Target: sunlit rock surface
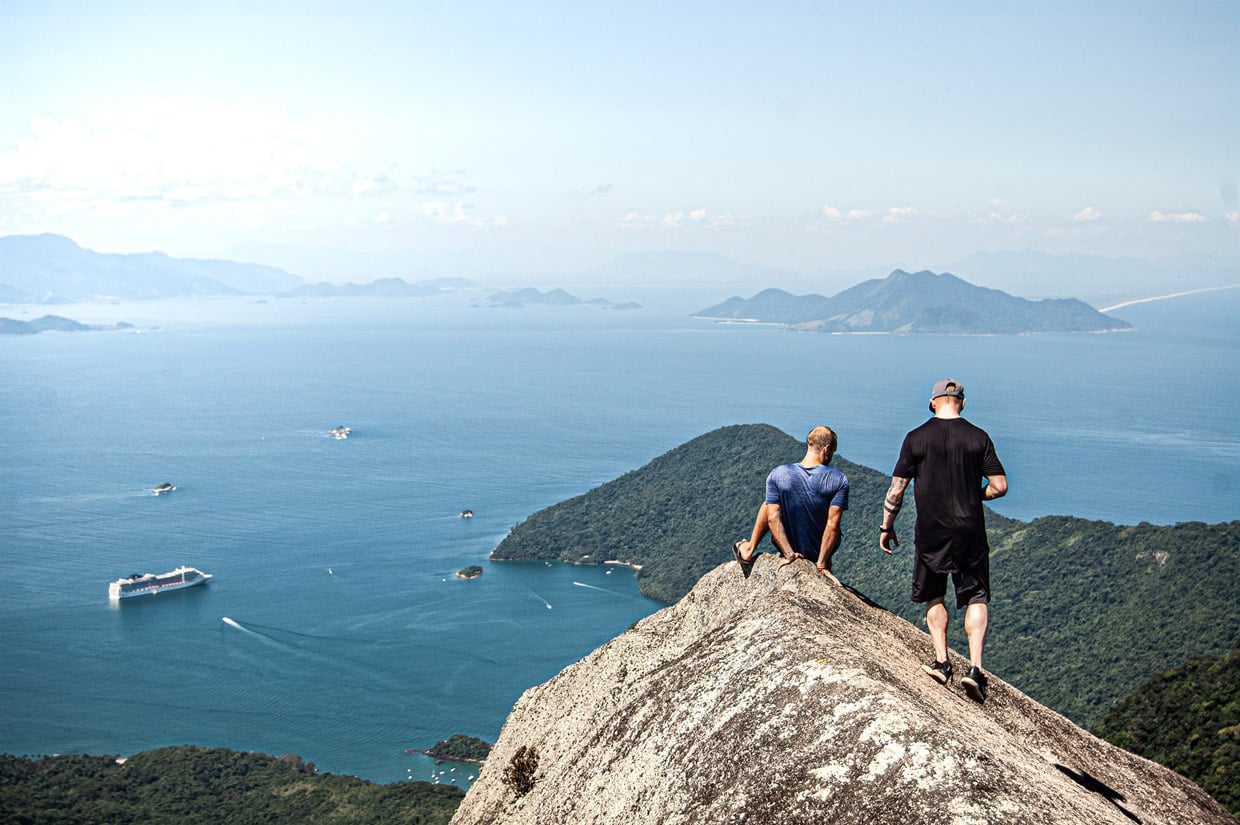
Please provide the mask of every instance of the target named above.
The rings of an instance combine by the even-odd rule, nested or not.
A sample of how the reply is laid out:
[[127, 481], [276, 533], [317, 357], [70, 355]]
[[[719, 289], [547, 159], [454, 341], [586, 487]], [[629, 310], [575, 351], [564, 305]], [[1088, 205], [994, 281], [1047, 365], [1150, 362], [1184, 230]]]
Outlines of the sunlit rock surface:
[[[991, 675], [989, 699], [977, 706], [958, 688], [964, 662], [956, 658], [957, 676], [949, 689], [931, 680], [920, 670], [931, 649], [925, 632], [816, 575], [808, 561], [778, 570], [775, 556], [764, 555], [746, 578], [735, 561], [709, 572], [682, 601], [651, 616], [547, 682], [526, 692], [516, 704], [478, 780], [452, 821], [454, 825], [625, 823], [732, 823], [1001, 824], [1022, 823], [1231, 823], [1235, 819], [1194, 784], [1170, 771], [1100, 740]], [[538, 749], [534, 788], [519, 797], [502, 776], [520, 747]]]

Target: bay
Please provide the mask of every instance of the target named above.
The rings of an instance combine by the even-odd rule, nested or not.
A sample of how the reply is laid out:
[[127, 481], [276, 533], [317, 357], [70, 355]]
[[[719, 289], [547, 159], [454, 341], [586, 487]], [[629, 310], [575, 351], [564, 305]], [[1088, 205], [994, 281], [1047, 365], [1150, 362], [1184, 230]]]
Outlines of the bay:
[[[532, 512], [601, 484], [712, 428], [739, 423], [768, 422], [799, 438], [817, 422], [837, 428], [844, 457], [888, 472], [904, 432], [924, 421], [930, 383], [950, 375], [967, 385], [969, 419], [991, 431], [1013, 488], [996, 510], [1021, 519], [1062, 513], [1123, 523], [1234, 520], [1240, 440], [1233, 425], [1240, 394], [1234, 321], [1240, 298], [1234, 290], [1132, 306], [1115, 313], [1138, 326], [1124, 334], [1003, 337], [802, 335], [767, 326], [718, 325], [688, 316], [705, 302], [655, 296], [643, 310], [617, 311], [591, 306], [494, 309], [472, 294], [394, 301], [367, 300], [161, 302], [57, 308], [57, 313], [83, 321], [135, 323], [141, 331], [0, 336], [0, 662], [0, 751], [124, 753], [182, 743], [301, 755], [325, 770], [384, 782], [435, 777], [465, 785], [472, 770], [405, 754], [458, 731], [493, 741], [515, 698], [661, 606], [639, 595], [631, 569], [486, 562], [506, 531]], [[165, 570], [191, 563], [215, 576], [206, 587], [109, 606], [106, 583], [127, 573]], [[484, 566], [482, 578], [466, 582], [452, 574], [471, 563]], [[354, 429], [348, 441], [326, 435], [337, 424]], [[167, 480], [179, 490], [155, 497], [150, 488]]]

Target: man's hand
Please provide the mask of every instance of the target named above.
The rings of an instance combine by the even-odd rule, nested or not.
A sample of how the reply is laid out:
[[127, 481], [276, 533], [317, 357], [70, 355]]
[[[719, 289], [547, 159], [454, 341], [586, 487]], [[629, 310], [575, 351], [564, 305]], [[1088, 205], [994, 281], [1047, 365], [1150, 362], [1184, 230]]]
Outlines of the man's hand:
[[796, 561], [805, 558], [800, 553], [793, 552], [789, 555], [782, 556], [781, 560], [777, 566], [777, 570], [782, 568]]
[[909, 479], [897, 476], [893, 476], [891, 484], [884, 501], [884, 511], [883, 522], [890, 522], [890, 527], [880, 526], [880, 548], [889, 555], [893, 555], [893, 549], [899, 547], [899, 542], [894, 529], [896, 518], [901, 510], [905, 492], [909, 484]]
[[841, 586], [842, 584], [838, 578], [834, 575], [832, 571], [824, 567], [816, 567], [818, 573], [824, 576], [836, 585]]

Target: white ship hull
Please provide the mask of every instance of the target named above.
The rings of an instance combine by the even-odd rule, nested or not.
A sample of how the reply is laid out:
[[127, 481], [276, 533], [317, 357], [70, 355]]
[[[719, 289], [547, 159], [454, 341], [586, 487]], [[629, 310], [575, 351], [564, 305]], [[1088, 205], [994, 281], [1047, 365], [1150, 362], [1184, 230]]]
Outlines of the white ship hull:
[[136, 575], [116, 580], [109, 585], [109, 599], [115, 601], [122, 599], [155, 594], [162, 592], [182, 589], [206, 583], [211, 578], [211, 574], [207, 574], [192, 567], [183, 566], [167, 573]]

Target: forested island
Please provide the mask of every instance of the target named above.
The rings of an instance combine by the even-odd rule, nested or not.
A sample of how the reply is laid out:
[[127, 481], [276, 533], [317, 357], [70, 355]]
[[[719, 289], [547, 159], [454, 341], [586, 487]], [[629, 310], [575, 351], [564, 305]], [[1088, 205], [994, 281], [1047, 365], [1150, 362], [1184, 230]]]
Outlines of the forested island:
[[721, 320], [778, 323], [800, 331], [844, 333], [1024, 334], [1050, 332], [1098, 332], [1131, 329], [1131, 323], [1108, 316], [1075, 298], [1028, 300], [998, 290], [976, 286], [948, 273], [893, 271], [887, 278], [864, 281], [829, 298], [818, 294], [794, 295], [778, 289], [766, 289], [748, 299], [736, 297], [694, 313], [699, 317]]
[[423, 751], [424, 755], [439, 759], [465, 762], [480, 763], [484, 762], [489, 754], [492, 746], [483, 740], [461, 734], [454, 734], [446, 739], [440, 741], [427, 750]]
[[28, 335], [48, 331], [71, 332], [127, 330], [135, 328], [130, 324], [122, 322], [112, 324], [84, 324], [74, 320], [60, 316], [52, 315], [46, 315], [32, 321], [23, 321], [0, 316], [0, 334]]
[[517, 308], [529, 305], [552, 306], [566, 306], [591, 305], [607, 309], [629, 310], [642, 308], [639, 304], [632, 302], [615, 303], [605, 298], [585, 300], [558, 288], [543, 291], [530, 287], [520, 289], [496, 292], [491, 295], [490, 300], [493, 306], [511, 308]]
[[476, 579], [482, 575], [484, 569], [480, 566], [472, 565], [459, 570], [455, 575], [456, 577], [461, 579], [468, 580]]

